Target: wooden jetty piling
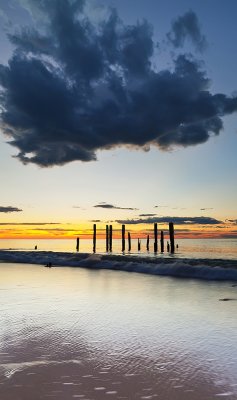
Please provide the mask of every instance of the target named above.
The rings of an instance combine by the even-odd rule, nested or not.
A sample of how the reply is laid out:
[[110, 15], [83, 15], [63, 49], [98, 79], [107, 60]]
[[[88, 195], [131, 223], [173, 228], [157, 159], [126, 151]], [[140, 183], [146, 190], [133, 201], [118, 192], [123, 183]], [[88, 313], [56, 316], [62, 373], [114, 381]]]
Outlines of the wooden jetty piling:
[[165, 252], [164, 251], [164, 233], [165, 232], [161, 231], [161, 239], [160, 239], [161, 253]]
[[174, 229], [173, 222], [171, 222], [169, 223], [169, 227], [170, 243], [170, 249], [171, 253], [174, 253], [175, 249], [174, 238]]
[[147, 239], [146, 246], [147, 251], [149, 251], [149, 235], [147, 235]]
[[79, 237], [77, 237], [76, 242], [76, 249], [78, 253], [79, 251]]
[[154, 223], [154, 252], [156, 253], [158, 250], [158, 244], [157, 240], [158, 234], [157, 227], [157, 223]]
[[95, 254], [96, 250], [96, 224], [94, 224], [93, 227], [93, 251]]
[[109, 251], [112, 252], [112, 235], [113, 231], [112, 226], [111, 224], [109, 227]]
[[138, 239], [138, 251], [142, 250], [141, 249], [141, 242], [139, 238]]
[[108, 252], [109, 248], [109, 228], [107, 224], [106, 226], [106, 252]]
[[125, 225], [122, 225], [122, 252], [126, 251], [125, 250]]
[[128, 251], [131, 251], [131, 235], [129, 231], [128, 234]]
[[[167, 252], [174, 253], [175, 251], [174, 228], [173, 222], [169, 222], [169, 241], [167, 241]], [[112, 248], [113, 230], [112, 225], [106, 225], [106, 252], [112, 252]], [[154, 222], [154, 252], [157, 253], [158, 251], [158, 224]], [[95, 223], [93, 226], [93, 252], [96, 253], [96, 237], [97, 227]], [[164, 233], [163, 229], [160, 233], [160, 250], [163, 254], [165, 245], [164, 240]], [[122, 252], [125, 252], [125, 232], [126, 234], [125, 223], [122, 226]], [[131, 251], [131, 235], [128, 231], [128, 251]], [[76, 239], [76, 251], [79, 252], [80, 240], [79, 236]], [[146, 248], [149, 252], [150, 236], [148, 233], [146, 243]], [[141, 240], [142, 239], [138, 238], [138, 251], [142, 250], [141, 249]], [[178, 248], [178, 244], [176, 247]]]

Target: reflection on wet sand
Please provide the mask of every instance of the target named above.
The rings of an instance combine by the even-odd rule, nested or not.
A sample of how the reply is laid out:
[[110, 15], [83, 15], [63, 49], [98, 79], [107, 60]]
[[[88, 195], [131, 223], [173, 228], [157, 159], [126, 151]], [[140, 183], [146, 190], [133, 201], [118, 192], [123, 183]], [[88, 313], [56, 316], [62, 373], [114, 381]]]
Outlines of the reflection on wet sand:
[[[103, 364], [98, 357], [85, 360], [64, 360], [60, 361], [50, 360], [1, 364], [1, 375], [0, 396], [1, 400], [23, 399], [28, 400], [52, 397], [61, 400], [75, 398], [104, 400], [105, 398], [120, 399], [159, 399], [208, 400], [218, 393], [218, 388], [212, 384], [212, 378], [207, 371], [203, 371], [197, 367], [189, 365], [190, 374], [184, 371], [184, 377], [180, 370], [174, 366], [173, 360], [167, 360], [160, 363], [158, 359], [156, 365], [152, 362], [149, 368], [149, 361], [138, 357], [134, 360], [126, 359], [125, 363], [121, 360], [118, 366], [118, 356], [115, 364]], [[225, 394], [222, 390], [220, 394]]]
[[96, 272], [63, 268], [49, 271], [35, 266], [27, 266], [1, 265], [0, 299], [1, 303], [0, 352], [0, 400], [37, 400], [51, 398], [59, 400], [77, 399], [88, 400], [124, 399], [199, 400], [209, 400], [222, 397], [232, 400], [237, 399], [237, 352], [234, 344], [236, 340], [237, 324], [234, 315], [236, 308], [235, 302], [219, 302], [218, 298], [233, 295], [235, 289], [230, 284], [194, 282], [109, 271]]

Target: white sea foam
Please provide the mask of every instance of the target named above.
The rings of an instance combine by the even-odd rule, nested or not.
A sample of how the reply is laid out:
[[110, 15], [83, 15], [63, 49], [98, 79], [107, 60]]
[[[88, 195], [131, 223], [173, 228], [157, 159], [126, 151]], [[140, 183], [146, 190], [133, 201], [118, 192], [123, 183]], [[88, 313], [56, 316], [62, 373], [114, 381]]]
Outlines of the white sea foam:
[[27, 263], [45, 265], [49, 263], [56, 267], [62, 266], [79, 267], [91, 269], [104, 269], [117, 270], [157, 275], [171, 276], [185, 278], [192, 278], [210, 280], [230, 280], [237, 281], [237, 261], [233, 260], [193, 259], [163, 258], [158, 258], [134, 257], [127, 255], [126, 256], [79, 253], [50, 252], [44, 251], [12, 251], [0, 250], [0, 260], [8, 262], [19, 263]]
[[4, 372], [5, 377], [10, 379], [15, 373], [31, 367], [35, 367], [41, 365], [56, 365], [67, 364], [71, 363], [74, 364], [78, 364], [82, 363], [78, 360], [73, 360], [64, 360], [60, 361], [48, 360], [39, 360], [28, 362], [12, 363], [8, 363], [0, 364], [0, 370], [3, 370]]

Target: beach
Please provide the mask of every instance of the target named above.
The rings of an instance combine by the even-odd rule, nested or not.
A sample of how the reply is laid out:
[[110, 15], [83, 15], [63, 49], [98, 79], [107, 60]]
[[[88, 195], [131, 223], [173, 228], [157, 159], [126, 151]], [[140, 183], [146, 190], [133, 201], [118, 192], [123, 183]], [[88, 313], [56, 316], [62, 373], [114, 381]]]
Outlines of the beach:
[[0, 400], [233, 400], [237, 400], [237, 191], [236, 179], [237, 165], [236, 148], [237, 82], [236, 29], [237, 1], [59, 0], [0, 0], [0, 165], [1, 185], [0, 208]]
[[[237, 352], [236, 348], [237, 332], [236, 310], [237, 304], [237, 288], [234, 281], [217, 281], [179, 278], [121, 271], [116, 270], [79, 268], [62, 266], [58, 268], [46, 268], [42, 265], [20, 263], [0, 262], [1, 281], [0, 288], [1, 303], [0, 356], [0, 400], [25, 400], [53, 398], [63, 400], [77, 398], [85, 400], [116, 399], [208, 400], [222, 397], [232, 400], [237, 399]], [[230, 301], [219, 301], [226, 298]]]

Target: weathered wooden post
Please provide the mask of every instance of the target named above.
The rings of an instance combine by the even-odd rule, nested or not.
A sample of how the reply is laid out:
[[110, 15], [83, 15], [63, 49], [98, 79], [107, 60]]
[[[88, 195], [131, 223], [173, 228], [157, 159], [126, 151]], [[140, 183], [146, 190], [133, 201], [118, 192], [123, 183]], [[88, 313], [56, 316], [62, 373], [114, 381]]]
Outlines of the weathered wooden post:
[[139, 237], [138, 239], [138, 251], [142, 250], [141, 249], [141, 243]]
[[96, 250], [96, 224], [94, 224], [93, 227], [93, 251], [95, 254]]
[[149, 235], [147, 235], [147, 239], [146, 246], [147, 251], [149, 251]]
[[109, 228], [109, 251], [112, 252], [112, 225], [110, 225]]
[[79, 250], [79, 237], [77, 237], [76, 244], [76, 249], [78, 253]]
[[161, 237], [160, 241], [161, 249], [161, 253], [165, 252], [164, 251], [164, 233], [165, 232], [161, 231]]
[[169, 229], [170, 241], [170, 245], [171, 253], [174, 253], [175, 249], [174, 238], [174, 229], [173, 222], [170, 222], [169, 225]]
[[158, 249], [158, 245], [157, 238], [158, 237], [157, 230], [157, 223], [154, 223], [154, 252], [156, 253]]
[[131, 235], [129, 231], [128, 234], [128, 251], [131, 251]]
[[108, 252], [109, 248], [109, 228], [107, 224], [106, 226], [106, 252]]
[[126, 251], [125, 250], [125, 225], [122, 225], [122, 252]]

